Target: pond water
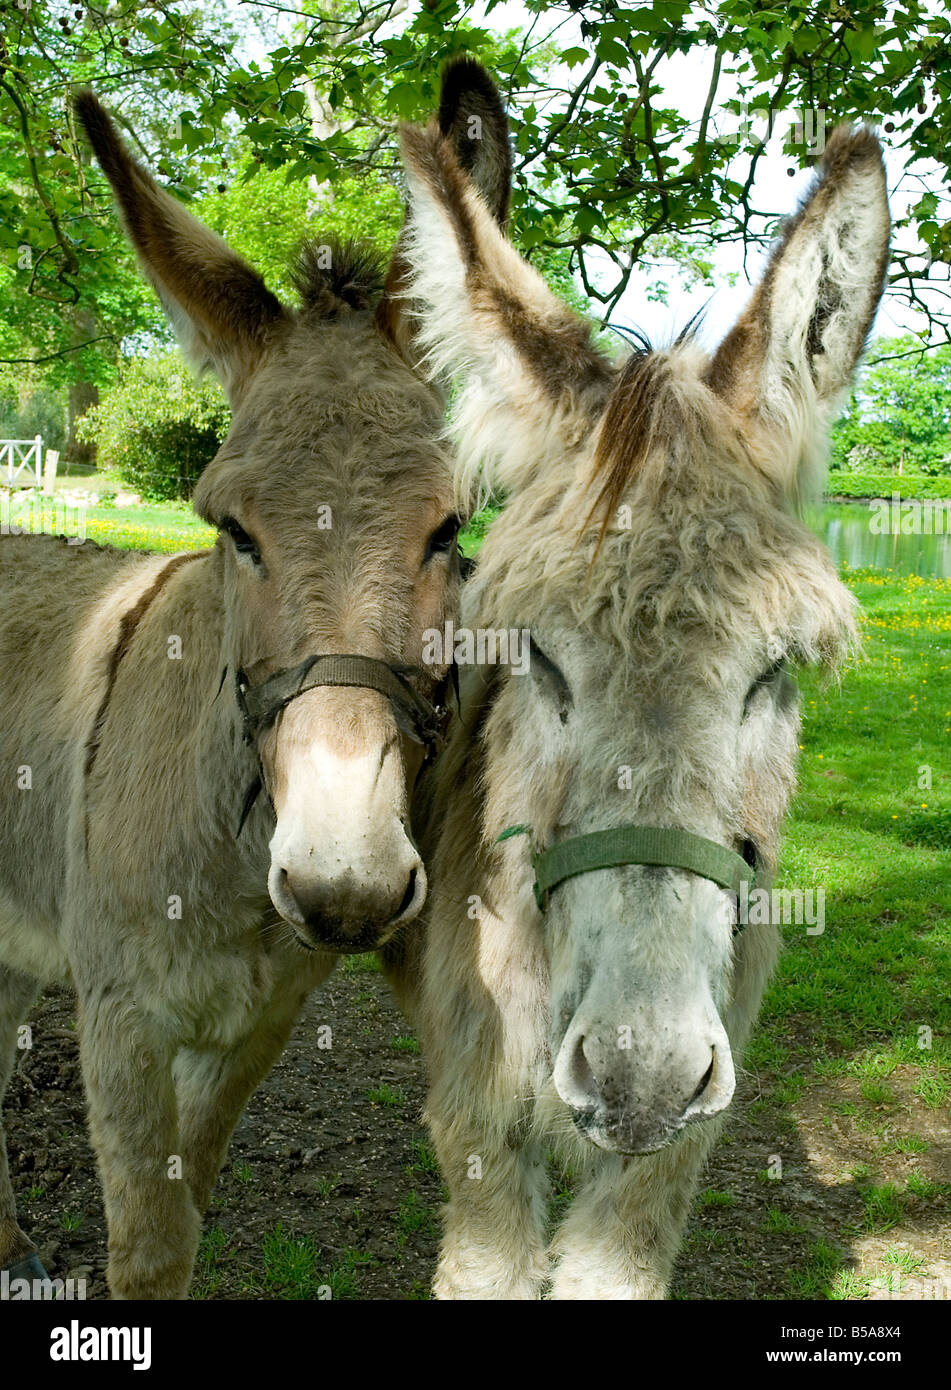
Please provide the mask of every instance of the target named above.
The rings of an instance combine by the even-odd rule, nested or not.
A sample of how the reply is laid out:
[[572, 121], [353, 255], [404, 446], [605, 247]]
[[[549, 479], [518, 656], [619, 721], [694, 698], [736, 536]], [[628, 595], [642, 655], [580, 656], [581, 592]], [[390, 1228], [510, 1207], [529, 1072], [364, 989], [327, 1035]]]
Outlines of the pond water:
[[[944, 527], [942, 534], [901, 534], [889, 521], [887, 534], [878, 534], [871, 526], [877, 514], [867, 503], [851, 503], [829, 503], [808, 513], [805, 518], [811, 529], [824, 540], [837, 567], [889, 569], [901, 574], [915, 574], [928, 578], [951, 578], [951, 506], [947, 507], [943, 519], [940, 511], [935, 512], [932, 524], [934, 530]], [[918, 524], [907, 511], [905, 525]], [[920, 520], [924, 524], [924, 510], [918, 513]]]

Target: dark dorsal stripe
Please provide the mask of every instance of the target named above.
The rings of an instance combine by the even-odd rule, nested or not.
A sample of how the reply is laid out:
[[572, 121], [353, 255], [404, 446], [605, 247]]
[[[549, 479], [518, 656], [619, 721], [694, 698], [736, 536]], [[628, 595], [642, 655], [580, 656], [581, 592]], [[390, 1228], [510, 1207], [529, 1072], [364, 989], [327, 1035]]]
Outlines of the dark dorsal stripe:
[[205, 552], [197, 551], [176, 556], [160, 571], [148, 589], [144, 591], [135, 604], [124, 613], [120, 621], [118, 638], [110, 656], [104, 692], [90, 733], [86, 743], [84, 777], [88, 779], [93, 769], [101, 742], [102, 734], [120, 664], [129, 649], [138, 626], [154, 600], [178, 568], [195, 559], [202, 558]]

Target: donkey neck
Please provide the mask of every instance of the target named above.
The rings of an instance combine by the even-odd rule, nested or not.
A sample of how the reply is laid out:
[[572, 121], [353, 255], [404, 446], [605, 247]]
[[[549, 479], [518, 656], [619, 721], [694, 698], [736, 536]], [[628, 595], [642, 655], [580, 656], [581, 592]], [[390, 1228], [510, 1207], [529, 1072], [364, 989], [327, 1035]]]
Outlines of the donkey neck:
[[222, 678], [226, 663], [224, 589], [220, 551], [213, 551], [160, 569], [122, 619], [107, 670], [102, 702], [86, 751], [84, 775], [89, 863], [120, 874], [130, 889], [179, 866], [193, 900], [225, 919], [238, 896], [266, 905], [268, 817], [257, 807], [237, 840], [236, 833], [244, 794], [255, 773], [255, 759], [241, 740], [232, 671]]
[[222, 552], [215, 548], [190, 573], [183, 571], [180, 584], [169, 591], [167, 623], [177, 619], [189, 652], [186, 676], [189, 697], [181, 712], [179, 730], [193, 742], [194, 798], [191, 803], [192, 832], [220, 876], [227, 864], [233, 885], [257, 884], [263, 901], [267, 897], [268, 841], [272, 832], [266, 798], [261, 797], [238, 836], [244, 798], [259, 769], [255, 752], [245, 743], [235, 693], [235, 668], [227, 649], [224, 571]]

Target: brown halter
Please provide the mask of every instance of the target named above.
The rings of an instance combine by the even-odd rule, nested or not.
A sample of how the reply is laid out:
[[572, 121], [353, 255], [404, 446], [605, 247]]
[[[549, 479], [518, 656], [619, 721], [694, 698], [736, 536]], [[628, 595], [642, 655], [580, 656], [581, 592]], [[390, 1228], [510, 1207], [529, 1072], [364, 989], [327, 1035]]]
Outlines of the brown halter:
[[[388, 698], [399, 730], [424, 747], [426, 759], [431, 758], [441, 745], [448, 712], [445, 705], [435, 705], [417, 692], [405, 678], [418, 668], [392, 664], [362, 654], [314, 654], [294, 668], [279, 671], [263, 682], [252, 686], [243, 670], [237, 670], [235, 678], [236, 699], [242, 716], [244, 742], [255, 747], [261, 733], [272, 725], [283, 709], [292, 701], [310, 689], [323, 686], [341, 686], [376, 690]], [[259, 759], [259, 770], [246, 795], [236, 835], [240, 832], [260, 792], [266, 785]], [[450, 674], [455, 678], [454, 666]]]

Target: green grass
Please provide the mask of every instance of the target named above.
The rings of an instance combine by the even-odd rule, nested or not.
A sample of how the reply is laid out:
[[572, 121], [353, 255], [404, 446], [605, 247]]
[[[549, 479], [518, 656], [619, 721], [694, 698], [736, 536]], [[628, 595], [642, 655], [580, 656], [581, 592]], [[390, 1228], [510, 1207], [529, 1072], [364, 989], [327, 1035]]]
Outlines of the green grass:
[[[85, 537], [95, 542], [120, 548], [168, 552], [208, 548], [215, 543], [216, 531], [197, 517], [188, 503], [145, 504], [122, 509], [107, 505], [89, 506], [84, 510]], [[32, 528], [54, 534], [60, 533], [64, 525], [64, 513], [61, 504], [53, 506], [47, 501], [40, 511], [40, 501], [28, 494], [15, 497], [11, 507], [10, 522], [23, 525], [31, 515], [34, 519]], [[76, 509], [71, 507], [65, 515], [69, 535], [75, 535]]]
[[298, 1237], [286, 1232], [279, 1222], [262, 1242], [260, 1284], [266, 1294], [281, 1300], [343, 1300], [359, 1298], [358, 1266], [372, 1262], [372, 1256], [351, 1250], [345, 1251], [343, 1259], [328, 1269], [311, 1236]]
[[821, 1238], [812, 1243], [807, 1262], [803, 1268], [790, 1270], [787, 1275], [788, 1292], [792, 1298], [805, 1300], [829, 1298], [840, 1298], [852, 1296], [854, 1278], [847, 1266], [846, 1257], [828, 1242]]
[[193, 1299], [204, 1300], [223, 1296], [288, 1301], [358, 1299], [361, 1295], [358, 1269], [374, 1261], [371, 1255], [349, 1249], [331, 1266], [309, 1235], [296, 1236], [279, 1223], [261, 1240], [260, 1250], [250, 1255], [237, 1249], [234, 1238], [217, 1225], [204, 1232], [199, 1247], [191, 1295]]
[[295, 1237], [285, 1231], [279, 1222], [261, 1243], [263, 1281], [264, 1288], [281, 1299], [319, 1298], [327, 1283], [319, 1268], [320, 1254], [311, 1236]]
[[894, 1184], [886, 1183], [878, 1186], [871, 1185], [862, 1192], [864, 1204], [863, 1225], [865, 1230], [871, 1233], [883, 1233], [899, 1223], [904, 1213], [904, 1207], [900, 1192]]
[[398, 1087], [394, 1087], [385, 1082], [376, 1087], [368, 1090], [367, 1095], [372, 1103], [397, 1107], [406, 1103], [405, 1093]]
[[422, 1173], [439, 1176], [440, 1171], [435, 1152], [427, 1142], [420, 1140], [412, 1141], [411, 1147], [416, 1156], [413, 1162], [406, 1166], [407, 1174], [412, 1175]]
[[893, 1105], [895, 1100], [891, 1088], [880, 1082], [867, 1080], [863, 1082], [860, 1089], [865, 1100], [875, 1105]]
[[914, 1088], [916, 1094], [921, 1097], [925, 1104], [934, 1110], [939, 1110], [947, 1107], [951, 1096], [951, 1076], [948, 1075], [947, 1068], [943, 1067], [941, 1071], [936, 1071], [932, 1074], [925, 1074], [920, 1077]]
[[889, 1249], [882, 1256], [882, 1263], [896, 1270], [901, 1274], [913, 1275], [922, 1269], [924, 1262], [921, 1258], [913, 1255], [908, 1251]]
[[192, 1299], [209, 1299], [215, 1296], [221, 1288], [223, 1275], [223, 1264], [227, 1257], [231, 1241], [229, 1236], [218, 1226], [213, 1226], [203, 1233], [198, 1250], [191, 1293]]
[[905, 498], [929, 498], [938, 499], [951, 497], [951, 477], [944, 475], [933, 476], [924, 474], [883, 472], [867, 474], [843, 471], [831, 471], [828, 476], [826, 495], [854, 498], [890, 498], [895, 491]]
[[[792, 1018], [809, 1029], [813, 1056], [825, 1076], [852, 1074], [884, 1082], [899, 1066], [913, 1068], [937, 1106], [951, 1095], [951, 993], [946, 986], [951, 974], [951, 767], [947, 755], [951, 733], [951, 581], [900, 577], [887, 572], [857, 571], [845, 576], [864, 608], [865, 653], [836, 687], [812, 672], [802, 672], [803, 720], [800, 790], [785, 830], [779, 885], [825, 889], [825, 933], [808, 937], [803, 929], [785, 928], [786, 948], [765, 1005], [755, 1059], [758, 1066]], [[888, 1099], [887, 1090], [872, 1087], [864, 1094]]]
[[487, 506], [473, 516], [459, 536], [459, 542], [462, 553], [468, 557], [473, 557], [480, 548], [488, 528], [492, 521], [498, 514], [500, 509], [495, 506]]
[[437, 1225], [433, 1213], [420, 1193], [414, 1189], [401, 1198], [397, 1221], [397, 1245], [403, 1246], [411, 1234], [422, 1234], [430, 1238], [435, 1238], [437, 1234]]
[[799, 1234], [804, 1229], [795, 1217], [777, 1208], [771, 1207], [768, 1211], [767, 1216], [762, 1224], [762, 1229], [765, 1233], [788, 1234]]
[[700, 1192], [698, 1201], [702, 1207], [728, 1207], [734, 1205], [735, 1201], [734, 1195], [727, 1191], [718, 1191], [714, 1189], [705, 1189]]
[[930, 1146], [928, 1142], [915, 1135], [905, 1135], [893, 1140], [893, 1146], [896, 1152], [903, 1153], [922, 1153], [927, 1152]]
[[313, 1191], [318, 1195], [326, 1197], [330, 1196], [340, 1184], [342, 1180], [342, 1174], [338, 1173], [333, 1175], [324, 1177], [316, 1180], [313, 1185]]
[[373, 953], [350, 955], [343, 958], [342, 968], [346, 974], [375, 973], [381, 973], [381, 966], [379, 958]]

